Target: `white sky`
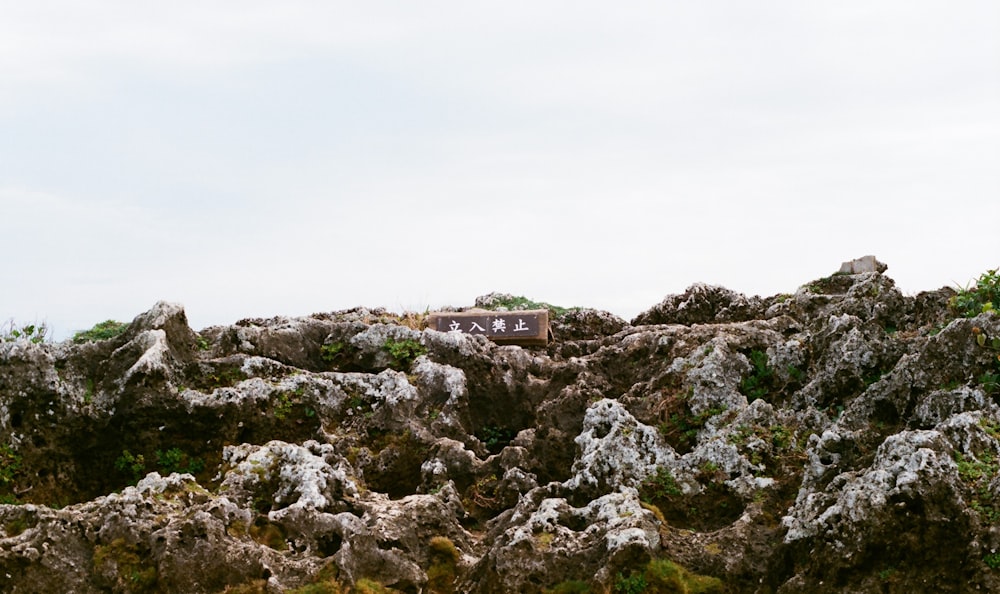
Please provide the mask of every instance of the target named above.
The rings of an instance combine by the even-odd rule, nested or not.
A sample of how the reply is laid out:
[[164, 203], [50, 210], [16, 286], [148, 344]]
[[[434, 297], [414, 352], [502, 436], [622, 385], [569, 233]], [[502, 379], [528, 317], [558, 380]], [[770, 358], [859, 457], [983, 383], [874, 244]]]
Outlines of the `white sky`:
[[415, 310], [471, 304], [476, 296], [496, 289], [558, 304], [600, 307], [628, 318], [699, 280], [762, 296], [783, 292], [836, 271], [842, 261], [872, 253], [890, 266], [888, 273], [907, 294], [967, 281], [1000, 264], [1000, 7], [997, 1], [793, 1], [521, 2], [139, 1], [101, 2], [0, 0], [0, 249], [0, 320], [48, 321], [59, 339], [108, 318], [128, 321], [161, 299], [182, 302], [195, 329], [251, 316], [300, 315], [361, 305]]

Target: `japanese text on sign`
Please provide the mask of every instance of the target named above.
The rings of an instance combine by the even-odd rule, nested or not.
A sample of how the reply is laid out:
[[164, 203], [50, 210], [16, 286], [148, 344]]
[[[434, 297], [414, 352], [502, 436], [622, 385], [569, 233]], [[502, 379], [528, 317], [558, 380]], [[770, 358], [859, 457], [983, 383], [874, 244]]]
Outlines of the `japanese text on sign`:
[[473, 316], [442, 316], [437, 319], [437, 330], [444, 331], [461, 332], [471, 334], [483, 334], [489, 337], [516, 336], [520, 335], [529, 336], [539, 334], [539, 316], [535, 314], [514, 313]]

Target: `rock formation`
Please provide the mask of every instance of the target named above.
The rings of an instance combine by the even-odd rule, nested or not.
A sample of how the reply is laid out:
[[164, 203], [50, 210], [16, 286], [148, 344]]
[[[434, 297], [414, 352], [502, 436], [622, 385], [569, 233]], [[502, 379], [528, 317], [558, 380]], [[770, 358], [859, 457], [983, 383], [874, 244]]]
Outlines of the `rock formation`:
[[[874, 258], [871, 263], [803, 285], [794, 294], [749, 298], [720, 287], [694, 285], [627, 322], [607, 312], [575, 308], [552, 316], [553, 341], [546, 347], [497, 346], [483, 337], [423, 329], [419, 317], [362, 308], [301, 318], [250, 319], [194, 332], [179, 305], [158, 303], [115, 338], [79, 344], [10, 340], [0, 349], [0, 592], [470, 592], [744, 592], [779, 593], [1000, 591], [1000, 411], [998, 396], [1000, 319], [991, 311], [968, 319], [948, 310], [949, 289], [904, 297]], [[479, 299], [479, 306], [503, 304], [502, 294]]]

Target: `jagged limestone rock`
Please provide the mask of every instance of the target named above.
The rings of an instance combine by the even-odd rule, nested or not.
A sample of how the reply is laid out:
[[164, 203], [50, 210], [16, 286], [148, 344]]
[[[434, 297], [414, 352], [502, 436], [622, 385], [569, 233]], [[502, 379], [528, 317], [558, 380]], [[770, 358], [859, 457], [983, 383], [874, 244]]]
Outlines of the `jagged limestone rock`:
[[904, 297], [876, 260], [803, 285], [792, 293], [761, 299], [702, 284], [667, 298], [629, 323], [606, 312], [578, 309], [553, 314], [554, 340], [546, 347], [497, 346], [484, 337], [424, 330], [415, 317], [362, 308], [298, 318], [253, 319], [194, 332], [177, 304], [158, 303], [112, 339], [81, 344], [0, 343], [0, 586], [3, 592], [219, 592], [236, 587], [277, 592], [330, 580], [345, 589], [366, 578], [403, 592], [534, 592], [586, 584], [594, 591], [619, 591], [655, 559], [671, 559], [694, 573], [718, 577], [731, 592], [1000, 591], [993, 569], [1000, 565], [1000, 404], [999, 320], [994, 312], [957, 320], [947, 307], [951, 289]]

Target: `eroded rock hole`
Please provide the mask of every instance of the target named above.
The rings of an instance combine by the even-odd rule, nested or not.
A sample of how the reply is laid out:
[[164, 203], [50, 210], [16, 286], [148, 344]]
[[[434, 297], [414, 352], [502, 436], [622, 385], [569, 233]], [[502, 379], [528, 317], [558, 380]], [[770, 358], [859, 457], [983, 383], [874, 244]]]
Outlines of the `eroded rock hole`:
[[422, 482], [421, 467], [429, 452], [428, 446], [419, 440], [407, 430], [400, 434], [388, 432], [376, 436], [372, 442], [373, 460], [363, 470], [366, 483], [373, 490], [385, 493], [395, 500], [415, 493]]
[[329, 557], [337, 553], [340, 549], [342, 545], [342, 538], [340, 534], [333, 532], [317, 537], [317, 545], [319, 553], [323, 557]]
[[730, 525], [742, 516], [746, 506], [742, 499], [725, 484], [710, 483], [701, 494], [684, 496], [678, 492], [662, 493], [647, 499], [660, 510], [670, 526], [681, 529], [688, 529], [700, 532], [714, 531]]

